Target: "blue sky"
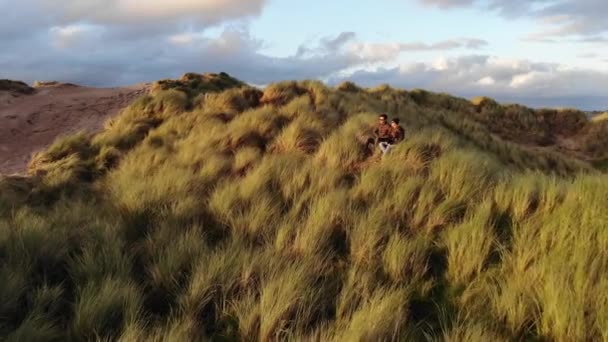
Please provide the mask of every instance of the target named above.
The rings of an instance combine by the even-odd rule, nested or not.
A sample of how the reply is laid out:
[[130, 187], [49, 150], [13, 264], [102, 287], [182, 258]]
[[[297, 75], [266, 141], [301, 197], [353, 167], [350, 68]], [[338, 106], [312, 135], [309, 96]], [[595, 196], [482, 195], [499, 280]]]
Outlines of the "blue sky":
[[507, 102], [520, 102], [534, 106], [567, 106], [585, 109], [608, 109], [608, 23], [602, 14], [608, 12], [608, 0], [396, 0], [354, 1], [222, 0], [23, 0], [18, 3], [0, 0], [0, 12], [8, 14], [0, 24], [0, 78], [66, 81], [95, 86], [114, 86], [177, 77], [186, 72], [225, 71], [254, 85], [264, 85], [279, 80], [313, 78], [333, 84], [350, 79], [366, 87], [385, 83], [404, 88], [424, 88], [468, 97], [486, 95]]
[[[457, 36], [481, 37], [482, 27], [484, 36], [498, 36], [501, 30], [508, 28], [502, 20], [477, 18], [477, 12], [471, 9], [464, 9], [450, 13], [446, 13], [427, 6], [423, 6], [415, 1], [382, 0], [378, 1], [362, 1], [353, 6], [353, 1], [341, 0], [334, 1], [313, 0], [304, 2], [274, 1], [260, 17], [252, 22], [252, 32], [269, 40], [277, 42], [269, 51], [280, 54], [290, 53], [302, 42], [335, 33], [354, 30], [364, 41], [436, 41]], [[469, 25], [473, 19], [477, 25]]]
[[[600, 49], [605, 53], [607, 43], [595, 44], [567, 43], [551, 44], [525, 41], [525, 37], [543, 28], [535, 20], [524, 18], [503, 18], [498, 13], [472, 7], [445, 11], [421, 3], [417, 1], [397, 0], [361, 1], [354, 6], [353, 1], [341, 0], [333, 1], [311, 0], [305, 2], [273, 1], [258, 19], [252, 20], [250, 26], [252, 33], [268, 41], [268, 46], [264, 51], [270, 54], [286, 56], [294, 52], [302, 42], [315, 40], [321, 37], [347, 31], [354, 31], [363, 41], [408, 42], [412, 41], [431, 42], [461, 37], [473, 37], [488, 41], [489, 45], [479, 52], [510, 58], [528, 59], [556, 63], [567, 63], [572, 66], [586, 67], [591, 65], [596, 68], [608, 70], [608, 61], [578, 57], [579, 54], [596, 52]], [[404, 61], [412, 61], [440, 56], [457, 56], [460, 51], [440, 53], [419, 53], [401, 56]]]

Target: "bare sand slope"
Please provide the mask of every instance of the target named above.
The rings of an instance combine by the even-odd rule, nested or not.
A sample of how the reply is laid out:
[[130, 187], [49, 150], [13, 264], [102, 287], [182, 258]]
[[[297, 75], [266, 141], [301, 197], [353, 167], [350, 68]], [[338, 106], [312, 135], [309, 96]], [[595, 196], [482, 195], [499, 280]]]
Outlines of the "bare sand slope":
[[32, 154], [48, 145], [59, 136], [84, 130], [91, 132], [99, 131], [107, 119], [127, 106], [135, 99], [145, 94], [149, 87], [144, 84], [121, 88], [92, 88], [61, 84], [37, 88], [32, 94], [24, 94], [6, 91], [0, 91], [0, 174], [24, 173]]

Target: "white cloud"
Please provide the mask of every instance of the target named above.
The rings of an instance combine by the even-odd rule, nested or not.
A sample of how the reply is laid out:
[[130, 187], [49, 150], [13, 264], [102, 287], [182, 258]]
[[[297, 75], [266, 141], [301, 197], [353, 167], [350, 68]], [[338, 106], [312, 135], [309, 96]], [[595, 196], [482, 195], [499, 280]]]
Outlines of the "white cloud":
[[233, 20], [239, 20], [260, 15], [268, 0], [27, 0], [19, 2], [0, 1], [0, 11], [3, 15], [0, 25], [0, 39], [30, 38], [53, 27], [67, 27], [84, 24], [104, 27], [116, 35], [128, 38], [165, 34], [175, 34], [186, 28], [199, 30]]
[[438, 59], [433, 63], [432, 64], [432, 68], [436, 70], [440, 71], [448, 69], [449, 65], [448, 66], [448, 61], [446, 58], [442, 57]]
[[90, 39], [97, 33], [99, 33], [99, 28], [87, 25], [75, 24], [76, 25], [57, 26], [50, 28], [49, 31], [53, 46], [60, 49], [74, 48], [86, 42], [86, 40]]
[[436, 6], [442, 8], [449, 8], [466, 6], [471, 5], [473, 4], [475, 0], [420, 0], [423, 4], [427, 5]]
[[533, 41], [541, 42], [542, 41], [551, 42], [555, 39], [561, 39], [568, 36], [583, 37], [582, 41], [589, 37], [594, 37], [600, 40], [605, 40], [608, 33], [608, 23], [605, 19], [605, 13], [608, 13], [608, 1], [604, 0], [417, 0], [424, 4], [445, 9], [474, 6], [483, 10], [497, 11], [502, 15], [508, 18], [519, 17], [527, 17], [535, 20], [545, 28], [540, 31], [533, 33], [526, 39]]
[[477, 81], [477, 84], [485, 86], [490, 86], [495, 84], [496, 82], [491, 76], [487, 76], [482, 78]]
[[527, 73], [519, 74], [513, 76], [509, 86], [513, 88], [523, 88], [532, 84], [535, 80], [537, 78], [540, 76], [540, 72], [529, 72]]
[[60, 21], [68, 23], [86, 21], [98, 24], [112, 24], [135, 25], [145, 23], [157, 23], [161, 21], [189, 20], [194, 23], [205, 25], [211, 25], [222, 21], [250, 16], [260, 15], [266, 0], [148, 0], [64, 0], [60, 1], [48, 0], [30, 0], [36, 2], [27, 6], [38, 6], [55, 15]]
[[357, 52], [361, 55], [371, 59], [384, 60], [391, 60], [403, 52], [443, 51], [458, 49], [479, 49], [488, 45], [487, 41], [479, 39], [467, 38], [457, 39], [445, 40], [434, 43], [425, 43], [421, 42], [403, 43], [396, 42], [392, 43], [356, 43], [351, 45], [351, 50]]
[[578, 55], [579, 58], [592, 59], [598, 58], [602, 56], [601, 55], [597, 53], [593, 52], [589, 52], [591, 53], [582, 53]]
[[351, 53], [357, 53], [366, 58], [374, 60], [382, 61], [391, 60], [397, 57], [401, 52], [400, 47], [398, 43], [355, 43], [350, 48]]
[[387, 83], [408, 89], [419, 88], [471, 97], [482, 95], [494, 97], [501, 101], [522, 103], [534, 106], [569, 106], [587, 109], [608, 109], [608, 96], [604, 93], [608, 86], [608, 73], [587, 69], [576, 69], [557, 64], [539, 63], [523, 60], [517, 60], [486, 56], [473, 55], [439, 60], [431, 63], [416, 63], [390, 68], [378, 68], [374, 70], [357, 71], [347, 77], [333, 78], [330, 83], [336, 83], [348, 79], [364, 86], [373, 86], [379, 83]]
[[170, 42], [176, 45], [184, 45], [191, 44], [194, 40], [195, 38], [193, 34], [187, 33], [180, 33], [182, 34], [177, 34], [173, 35], [168, 38]]

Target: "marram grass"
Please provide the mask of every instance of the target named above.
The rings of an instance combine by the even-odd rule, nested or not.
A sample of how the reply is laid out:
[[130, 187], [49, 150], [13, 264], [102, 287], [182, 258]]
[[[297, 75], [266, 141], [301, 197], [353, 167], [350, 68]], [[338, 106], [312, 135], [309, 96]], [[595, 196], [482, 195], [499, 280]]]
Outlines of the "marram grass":
[[[608, 155], [607, 147], [597, 141], [608, 132], [602, 120], [588, 121], [576, 111], [537, 111], [514, 105], [503, 106], [488, 98], [466, 100], [419, 90], [409, 92], [384, 86], [368, 90], [347, 82], [334, 89], [314, 81], [274, 83], [262, 92], [223, 74], [186, 75], [180, 80], [158, 82], [152, 94], [135, 102], [93, 136], [83, 133], [61, 139], [31, 160], [28, 177], [0, 177], [0, 339], [12, 341], [118, 340], [123, 341], [264, 341], [287, 340], [314, 341], [487, 341], [528, 340], [569, 341], [608, 339], [608, 176], [597, 168]], [[403, 119], [408, 138], [385, 157], [364, 146], [379, 111]], [[552, 143], [559, 138], [575, 139], [585, 155], [569, 154]]]

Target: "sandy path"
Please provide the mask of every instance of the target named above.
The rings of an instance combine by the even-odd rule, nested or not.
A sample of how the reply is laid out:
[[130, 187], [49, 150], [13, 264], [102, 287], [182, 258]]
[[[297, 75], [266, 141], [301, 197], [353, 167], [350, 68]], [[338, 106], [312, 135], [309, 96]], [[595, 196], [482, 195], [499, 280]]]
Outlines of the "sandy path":
[[28, 95], [18, 94], [0, 91], [0, 174], [24, 173], [32, 154], [53, 142], [56, 137], [83, 130], [92, 132], [100, 130], [107, 119], [127, 106], [135, 99], [147, 93], [148, 86], [142, 84], [124, 88], [92, 88], [72, 86], [62, 86], [38, 88], [34, 94]]

